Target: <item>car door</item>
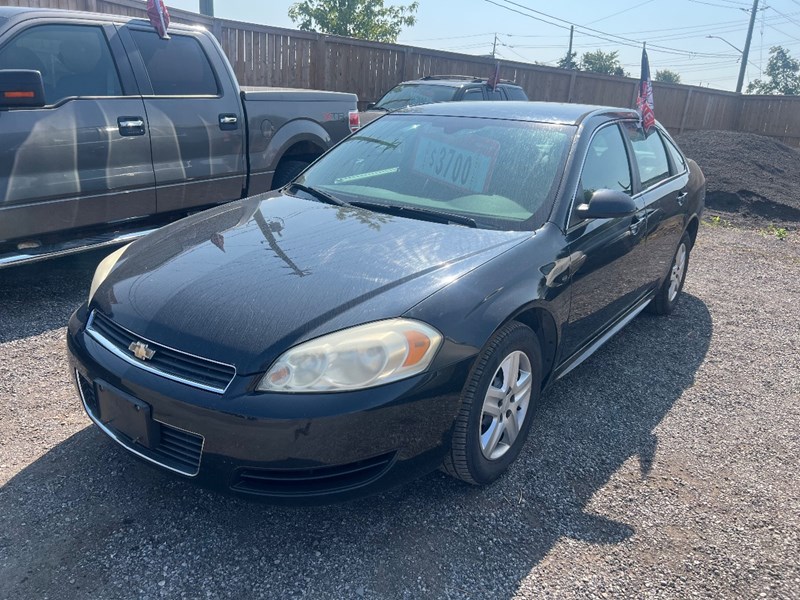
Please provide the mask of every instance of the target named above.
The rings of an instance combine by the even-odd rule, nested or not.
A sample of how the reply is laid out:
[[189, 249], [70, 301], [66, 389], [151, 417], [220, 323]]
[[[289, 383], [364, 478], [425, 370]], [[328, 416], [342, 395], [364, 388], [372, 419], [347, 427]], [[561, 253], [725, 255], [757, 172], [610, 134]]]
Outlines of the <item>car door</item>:
[[144, 106], [115, 28], [107, 23], [71, 20], [66, 24], [55, 19], [41, 19], [22, 22], [0, 49], [0, 69], [40, 70], [44, 85], [46, 106], [39, 108], [17, 108], [0, 113], [0, 240], [35, 240], [67, 230], [146, 216], [155, 213], [155, 190], [149, 138], [144, 122]]
[[[644, 205], [637, 200], [638, 212], [621, 218], [582, 219], [572, 216], [566, 233], [571, 259], [571, 302], [570, 315], [564, 336], [564, 356], [569, 357], [597, 336], [641, 299], [646, 294]], [[588, 201], [594, 191], [605, 189], [617, 190], [633, 196], [636, 191], [634, 175], [631, 168], [628, 149], [618, 124], [612, 123], [597, 130], [588, 146], [572, 211], [578, 204]]]
[[170, 31], [170, 39], [162, 39], [149, 27], [131, 24], [120, 28], [123, 40], [132, 58], [133, 70], [144, 96], [144, 104], [150, 130], [157, 191], [158, 213], [176, 211], [234, 200], [242, 196], [246, 177], [244, 129], [245, 125], [241, 102], [226, 67], [216, 49], [202, 32]]
[[626, 122], [623, 127], [629, 141], [640, 181], [640, 197], [645, 209], [647, 226], [646, 239], [648, 266], [648, 280], [653, 287], [666, 275], [673, 261], [673, 257], [683, 232], [685, 221], [685, 212], [684, 205], [687, 198], [688, 172], [685, 161], [678, 155], [682, 162], [676, 164], [669, 156], [666, 138], [658, 128], [653, 128], [646, 136], [639, 122]]

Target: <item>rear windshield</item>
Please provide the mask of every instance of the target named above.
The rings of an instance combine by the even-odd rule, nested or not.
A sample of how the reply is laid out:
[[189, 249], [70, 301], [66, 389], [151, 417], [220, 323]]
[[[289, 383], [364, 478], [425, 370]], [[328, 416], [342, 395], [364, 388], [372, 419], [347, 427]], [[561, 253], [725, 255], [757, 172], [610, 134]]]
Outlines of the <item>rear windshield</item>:
[[392, 114], [374, 122], [346, 140], [322, 158], [297, 181], [321, 189], [347, 202], [370, 202], [396, 206], [416, 207], [466, 216], [475, 220], [479, 227], [512, 230], [535, 229], [542, 225], [548, 216], [560, 181], [569, 146], [575, 131], [571, 126], [492, 119], [401, 114]]
[[439, 85], [417, 84], [400, 84], [391, 90], [380, 100], [376, 104], [376, 108], [380, 108], [392, 111], [398, 110], [406, 107], [411, 106], [441, 102], [452, 101], [456, 93], [458, 88]]

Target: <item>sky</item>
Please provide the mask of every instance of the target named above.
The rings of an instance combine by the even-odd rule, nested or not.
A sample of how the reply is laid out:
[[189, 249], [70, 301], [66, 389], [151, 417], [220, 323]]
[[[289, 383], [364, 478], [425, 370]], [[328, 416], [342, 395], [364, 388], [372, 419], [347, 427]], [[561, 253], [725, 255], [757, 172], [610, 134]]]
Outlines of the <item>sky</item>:
[[[577, 25], [573, 47], [579, 54], [599, 49], [618, 52], [624, 68], [633, 78], [640, 75], [641, 42], [646, 42], [652, 73], [664, 68], [680, 73], [682, 83], [728, 90], [735, 89], [753, 0], [626, 0], [541, 2], [536, 0], [420, 0], [416, 26], [403, 30], [397, 43], [477, 55], [490, 55], [497, 35], [496, 56], [509, 60], [554, 65], [566, 53], [569, 42], [569, 24]], [[745, 83], [760, 77], [768, 61], [770, 46], [781, 45], [800, 58], [800, 0], [760, 0]], [[215, 0], [215, 16], [224, 18], [288, 28], [296, 28], [287, 15], [293, 0]], [[199, 11], [198, 0], [166, 0], [167, 7]], [[386, 0], [386, 5], [406, 5], [411, 0]]]

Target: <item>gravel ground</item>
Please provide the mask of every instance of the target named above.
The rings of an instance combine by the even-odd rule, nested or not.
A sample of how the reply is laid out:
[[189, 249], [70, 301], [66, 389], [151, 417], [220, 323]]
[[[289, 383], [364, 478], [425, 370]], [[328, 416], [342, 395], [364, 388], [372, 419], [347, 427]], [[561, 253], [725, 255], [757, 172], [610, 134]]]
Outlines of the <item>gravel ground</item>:
[[85, 295], [99, 253], [0, 272], [0, 394], [5, 408], [0, 429], [0, 599], [157, 598], [608, 598], [800, 598], [800, 401], [800, 236], [793, 231], [786, 242], [751, 230], [703, 226], [681, 304], [669, 319], [641, 316], [587, 362], [555, 386], [543, 400], [526, 449], [506, 477], [487, 489], [470, 488], [437, 472], [397, 490], [369, 499], [331, 507], [292, 509], [267, 506], [213, 494], [168, 477], [132, 459], [88, 423], [66, 371], [64, 322]]

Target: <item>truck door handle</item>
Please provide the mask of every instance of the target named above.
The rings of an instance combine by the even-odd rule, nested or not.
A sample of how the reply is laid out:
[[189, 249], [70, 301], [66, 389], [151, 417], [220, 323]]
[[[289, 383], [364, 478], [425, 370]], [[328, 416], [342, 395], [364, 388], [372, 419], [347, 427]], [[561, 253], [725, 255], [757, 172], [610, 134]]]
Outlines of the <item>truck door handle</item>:
[[221, 130], [234, 130], [238, 129], [238, 116], [234, 114], [219, 114], [219, 126]]
[[688, 196], [688, 192], [682, 192], [677, 196], [676, 200], [679, 206], [683, 206], [685, 203]]
[[145, 135], [144, 120], [142, 117], [120, 117], [118, 120], [119, 133], [123, 136], [141, 136]]

